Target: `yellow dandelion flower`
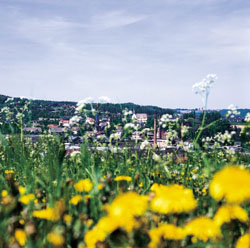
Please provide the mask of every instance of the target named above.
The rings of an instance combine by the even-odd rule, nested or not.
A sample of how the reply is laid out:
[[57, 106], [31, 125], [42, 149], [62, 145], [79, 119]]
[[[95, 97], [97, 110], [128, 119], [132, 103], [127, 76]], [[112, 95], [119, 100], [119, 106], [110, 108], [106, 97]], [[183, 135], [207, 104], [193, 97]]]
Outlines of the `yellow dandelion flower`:
[[124, 228], [128, 231], [132, 230], [135, 224], [134, 217], [143, 215], [146, 210], [148, 206], [148, 197], [146, 196], [142, 196], [136, 193], [132, 192], [128, 192], [119, 196], [113, 201], [111, 205], [107, 207], [107, 211], [109, 216], [117, 220], [119, 220], [119, 225]]
[[141, 187], [143, 187], [143, 183], [141, 182], [140, 181], [139, 187], [143, 188]]
[[26, 205], [30, 203], [29, 202], [34, 200], [35, 199], [35, 195], [33, 194], [26, 194], [28, 195], [24, 195], [20, 197], [19, 201], [24, 204]]
[[82, 191], [89, 192], [90, 192], [93, 186], [91, 181], [89, 180], [91, 179], [86, 178], [88, 179], [83, 179], [79, 181], [75, 184], [74, 183], [74, 188], [79, 192], [84, 192]]
[[20, 245], [23, 246], [26, 244], [27, 237], [25, 232], [21, 229], [17, 229], [15, 232], [15, 238]]
[[20, 222], [19, 223], [22, 225], [24, 225], [25, 221], [22, 219], [18, 221]]
[[97, 229], [104, 231], [104, 232], [109, 234], [110, 233], [111, 233], [119, 227], [119, 220], [115, 218], [108, 216], [104, 216], [106, 217], [102, 217], [98, 222], [96, 226]]
[[87, 247], [90, 248], [96, 248], [96, 244], [97, 242], [101, 242], [105, 240], [106, 238], [106, 233], [104, 231], [97, 229], [99, 228], [95, 228], [91, 230], [86, 233], [84, 239]]
[[125, 181], [129, 182], [133, 180], [132, 179], [130, 176], [118, 176], [113, 180], [118, 181]]
[[65, 223], [67, 223], [68, 224], [72, 222], [72, 217], [70, 215], [66, 214], [65, 214], [63, 218]]
[[89, 219], [85, 221], [84, 224], [85, 224], [89, 227], [93, 224], [93, 220], [91, 219]]
[[192, 190], [184, 188], [183, 186], [179, 185], [163, 186], [165, 185], [154, 185], [150, 188], [155, 192], [155, 195], [150, 204], [151, 209], [155, 212], [162, 213], [162, 214], [175, 213], [187, 212], [191, 211], [196, 208], [197, 204], [196, 200], [195, 200], [193, 195]]
[[98, 184], [97, 188], [99, 189], [97, 190], [100, 190], [104, 187], [103, 186], [102, 184]]
[[33, 217], [39, 218], [42, 219], [50, 220], [55, 222], [59, 220], [61, 216], [62, 213], [64, 212], [65, 206], [63, 201], [57, 201], [54, 208], [47, 207], [46, 209], [38, 210], [33, 211]]
[[166, 240], [180, 240], [184, 239], [186, 235], [184, 229], [183, 229], [172, 224], [164, 224], [159, 227], [152, 229], [149, 232], [149, 234], [151, 241], [149, 244], [149, 248], [156, 248], [158, 247], [160, 242], [162, 239], [163, 238]]
[[248, 219], [248, 212], [238, 205], [225, 205], [221, 207], [220, 207], [216, 213], [214, 218], [214, 222], [218, 225], [220, 226], [224, 224], [225, 223], [227, 223], [234, 219], [237, 219], [242, 222], [246, 222]]
[[6, 190], [2, 190], [1, 195], [2, 197], [6, 197], [8, 195], [8, 191]]
[[215, 240], [217, 238], [221, 236], [221, 232], [219, 226], [215, 224], [215, 222], [207, 217], [199, 217], [191, 221], [186, 225], [184, 229], [187, 235], [193, 235], [194, 237], [199, 239], [205, 242], [209, 239]]
[[237, 240], [235, 248], [249, 248], [250, 246], [250, 234], [248, 233], [246, 233], [246, 234], [242, 236]]
[[146, 196], [142, 196], [134, 192], [129, 192], [121, 195], [116, 198], [108, 208], [108, 214], [111, 216], [122, 217], [124, 213], [125, 215], [127, 212], [127, 214], [135, 216], [139, 216], [143, 215], [146, 210], [148, 206], [148, 199]]
[[46, 209], [38, 210], [33, 211], [33, 216], [37, 218], [50, 220], [54, 220], [54, 209], [47, 207]]
[[5, 174], [11, 174], [15, 173], [15, 171], [11, 169], [12, 170], [5, 170]]
[[215, 174], [214, 178], [213, 179], [210, 184], [210, 189], [209, 187], [210, 194], [215, 200], [219, 201], [223, 199], [223, 198], [229, 203], [241, 203], [245, 201], [250, 199], [250, 173], [248, 170], [235, 166], [229, 166]]
[[60, 234], [54, 233], [56, 232], [50, 232], [47, 236], [47, 240], [54, 246], [61, 246], [63, 245], [65, 241], [64, 237]]
[[23, 195], [26, 191], [25, 187], [21, 186], [19, 186], [18, 189], [20, 194]]
[[73, 196], [69, 202], [70, 203], [74, 205], [77, 205], [81, 200], [82, 202], [83, 198], [81, 195], [75, 195], [77, 196]]

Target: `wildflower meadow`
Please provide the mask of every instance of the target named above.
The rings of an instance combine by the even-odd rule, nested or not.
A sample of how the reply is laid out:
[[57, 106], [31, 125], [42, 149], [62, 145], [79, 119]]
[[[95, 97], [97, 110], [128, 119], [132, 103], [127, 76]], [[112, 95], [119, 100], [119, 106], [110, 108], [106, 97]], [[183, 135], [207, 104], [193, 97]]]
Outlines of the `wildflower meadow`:
[[[208, 75], [201, 83], [195, 84], [193, 88], [202, 98], [204, 114], [202, 122], [193, 140], [193, 145], [186, 150], [181, 139], [179, 145], [180, 149], [165, 153], [147, 139], [136, 141], [131, 145], [119, 145], [118, 134], [114, 132], [105, 137], [110, 143], [103, 143], [86, 133], [79, 151], [66, 152], [64, 138], [44, 132], [35, 143], [21, 131], [7, 135], [0, 134], [0, 247], [22, 247], [113, 248], [117, 247], [132, 248], [147, 247], [151, 248], [180, 247], [191, 247], [250, 248], [250, 222], [249, 218], [250, 208], [250, 152], [239, 152], [225, 148], [219, 148], [219, 144], [226, 142], [235, 134], [229, 132], [219, 133], [212, 137], [201, 136], [206, 128], [206, 112], [211, 85], [217, 80], [217, 75]], [[70, 120], [70, 125], [82, 125], [81, 120], [88, 120], [88, 125], [95, 127], [87, 117], [96, 114], [97, 108], [86, 109], [86, 103], [93, 102], [92, 98], [78, 103], [74, 115]], [[22, 131], [23, 121], [29, 109], [29, 100], [14, 112], [6, 107], [1, 110], [11, 125], [15, 122], [17, 127]], [[164, 115], [158, 123], [167, 129], [166, 143], [178, 136], [184, 137], [189, 128], [180, 124], [178, 133], [173, 127], [179, 121], [171, 122], [171, 115]], [[123, 132], [133, 132], [139, 130], [132, 112], [123, 109]], [[245, 117], [246, 127], [250, 126], [249, 114]], [[237, 114], [236, 109], [232, 108], [228, 114]], [[104, 103], [108, 98], [101, 97]], [[212, 140], [214, 147], [209, 147]]]

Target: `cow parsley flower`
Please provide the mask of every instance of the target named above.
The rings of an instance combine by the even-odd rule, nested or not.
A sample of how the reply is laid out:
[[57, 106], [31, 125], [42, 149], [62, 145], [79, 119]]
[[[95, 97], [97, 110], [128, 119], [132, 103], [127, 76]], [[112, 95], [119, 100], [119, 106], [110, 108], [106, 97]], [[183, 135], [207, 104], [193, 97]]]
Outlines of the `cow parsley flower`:
[[146, 148], [150, 148], [151, 146], [148, 140], [146, 140], [142, 142], [140, 146], [140, 150], [144, 150]]
[[250, 113], [247, 113], [245, 117], [245, 121], [248, 122], [250, 122]]
[[69, 121], [69, 123], [71, 126], [74, 125], [78, 124], [82, 118], [79, 116], [76, 115], [72, 117]]
[[101, 96], [100, 98], [99, 96], [99, 102], [102, 103], [107, 103], [111, 102], [111, 99], [109, 97], [105, 96]]
[[88, 97], [86, 98], [82, 100], [81, 100], [77, 103], [76, 112], [80, 112], [85, 106], [87, 103], [93, 103], [94, 99], [92, 97]]
[[228, 110], [226, 116], [229, 117], [234, 118], [235, 116], [240, 114], [239, 110], [238, 112], [237, 110], [237, 106], [236, 106], [232, 104], [228, 106]]
[[195, 93], [201, 95], [203, 104], [205, 110], [207, 107], [207, 102], [209, 93], [213, 83], [217, 80], [217, 76], [214, 74], [208, 74], [201, 82], [197, 83], [194, 84], [193, 87], [192, 87]]
[[124, 129], [129, 129], [129, 128], [133, 129], [137, 129], [136, 128], [135, 124], [131, 123], [126, 123], [124, 127]]

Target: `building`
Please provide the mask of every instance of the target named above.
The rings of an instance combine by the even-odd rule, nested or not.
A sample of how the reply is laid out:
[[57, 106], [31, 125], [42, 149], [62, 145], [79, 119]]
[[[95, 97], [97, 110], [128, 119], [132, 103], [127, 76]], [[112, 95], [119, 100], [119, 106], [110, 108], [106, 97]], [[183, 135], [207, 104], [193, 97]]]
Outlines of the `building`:
[[135, 113], [137, 121], [141, 123], [146, 123], [148, 118], [148, 115], [144, 113], [137, 113], [136, 115]]

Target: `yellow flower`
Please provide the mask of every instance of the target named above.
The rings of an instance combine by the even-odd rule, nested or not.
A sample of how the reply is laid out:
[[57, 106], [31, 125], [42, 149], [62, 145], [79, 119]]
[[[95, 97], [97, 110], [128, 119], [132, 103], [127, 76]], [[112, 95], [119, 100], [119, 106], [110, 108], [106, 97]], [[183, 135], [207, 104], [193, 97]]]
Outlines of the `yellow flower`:
[[207, 192], [206, 188], [203, 188], [202, 191], [203, 195], [206, 195], [207, 193]]
[[166, 240], [180, 240], [184, 239], [186, 235], [184, 231], [185, 230], [181, 228], [171, 224], [164, 224], [160, 226], [160, 227], [152, 229], [149, 232], [149, 234], [151, 241], [149, 244], [149, 248], [156, 248], [158, 247], [160, 242], [162, 239], [163, 238]]
[[223, 198], [229, 203], [241, 203], [245, 201], [250, 199], [250, 174], [248, 170], [240, 168], [241, 167], [232, 166], [228, 166], [219, 172], [215, 174], [214, 178], [210, 184], [210, 194], [215, 200], [219, 201], [223, 199]]
[[226, 205], [221, 207], [220, 207], [216, 213], [215, 217], [214, 218], [214, 222], [219, 226], [224, 225], [222, 224], [227, 223], [229, 222], [233, 219], [237, 219], [243, 222], [246, 222], [248, 219], [248, 214], [246, 210], [237, 205]]
[[21, 186], [19, 186], [18, 189], [20, 194], [23, 195], [24, 194], [26, 190], [25, 187]]
[[22, 219], [18, 221], [20, 222], [19, 223], [22, 225], [24, 225], [25, 221]]
[[99, 241], [100, 242], [104, 241], [106, 237], [106, 233], [104, 231], [97, 229], [99, 228], [95, 228], [91, 230], [86, 233], [84, 238], [87, 248], [96, 248], [96, 243]]
[[209, 239], [213, 239], [214, 241], [217, 237], [221, 236], [221, 234], [219, 226], [215, 224], [215, 222], [207, 217], [199, 217], [191, 221], [186, 225], [184, 229], [187, 235], [193, 235], [194, 237], [199, 239], [205, 242]]
[[146, 211], [148, 204], [148, 199], [146, 196], [142, 196], [134, 192], [129, 192], [121, 195], [116, 198], [108, 208], [108, 213], [109, 215], [122, 217], [123, 211], [124, 213], [126, 212], [134, 216], [141, 216]]
[[57, 201], [54, 208], [47, 207], [46, 209], [38, 210], [33, 211], [33, 216], [37, 218], [50, 220], [55, 222], [59, 220], [61, 216], [62, 213], [64, 212], [65, 206], [63, 201]]
[[162, 213], [162, 214], [175, 213], [187, 212], [191, 211], [196, 208], [197, 204], [196, 200], [195, 200], [193, 195], [192, 190], [184, 188], [183, 186], [179, 185], [173, 185], [167, 186], [154, 184], [151, 188], [151, 190], [155, 192], [155, 195], [150, 204], [151, 209], [155, 212]]
[[47, 236], [47, 240], [52, 244], [55, 246], [61, 246], [63, 245], [65, 241], [64, 237], [60, 234], [58, 234], [54, 232], [50, 232]]
[[24, 195], [20, 197], [19, 201], [26, 205], [30, 203], [29, 202], [34, 200], [35, 199], [35, 195], [33, 194], [26, 194], [28, 195]]
[[68, 224], [69, 223], [71, 223], [72, 219], [72, 217], [70, 215], [66, 214], [64, 216], [64, 222]]
[[240, 237], [237, 241], [235, 248], [249, 248], [250, 246], [250, 234], [248, 233], [246, 233], [246, 234]]
[[15, 173], [15, 171], [11, 169], [12, 170], [5, 170], [5, 174], [11, 174]]
[[91, 179], [86, 178], [88, 179], [83, 179], [78, 182], [75, 185], [74, 183], [74, 188], [79, 192], [83, 192], [83, 191], [87, 192], [91, 191], [91, 190], [93, 186], [90, 180]]
[[104, 231], [104, 232], [109, 234], [110, 233], [111, 233], [119, 227], [119, 220], [113, 217], [107, 216], [103, 217], [98, 221], [98, 222], [96, 226], [97, 229]]
[[73, 196], [69, 202], [70, 203], [74, 205], [77, 205], [81, 200], [82, 202], [83, 198], [81, 195], [75, 195], [77, 196]]
[[26, 244], [27, 237], [25, 232], [21, 229], [17, 229], [15, 232], [15, 238], [20, 245], [23, 246]]
[[113, 180], [118, 181], [128, 181], [128, 182], [132, 181], [132, 178], [128, 176], [118, 176]]
[[33, 211], [33, 216], [37, 218], [50, 220], [54, 220], [54, 209], [52, 208], [47, 207], [46, 209], [38, 210]]
[[8, 195], [8, 191], [6, 190], [2, 190], [1, 195], [2, 197], [6, 197]]
[[143, 187], [143, 183], [141, 182], [140, 181], [139, 187], [143, 188], [141, 187]]
[[90, 231], [86, 233], [85, 238], [84, 238], [88, 248], [92, 248], [90, 247], [96, 248], [96, 244], [98, 241], [100, 242], [104, 241], [109, 234], [110, 234], [119, 227], [119, 219], [118, 219], [108, 216], [104, 217], [102, 217], [98, 222], [96, 226]]
[[143, 215], [146, 210], [148, 206], [148, 197], [144, 196], [140, 196], [140, 195], [134, 192], [129, 192], [119, 196], [113, 201], [111, 205], [107, 207], [107, 211], [109, 216], [118, 220], [119, 220], [119, 225], [129, 231], [133, 228], [134, 224], [134, 217]]
[[97, 188], [99, 189], [97, 190], [100, 190], [104, 187], [103, 186], [102, 184], [98, 184]]

